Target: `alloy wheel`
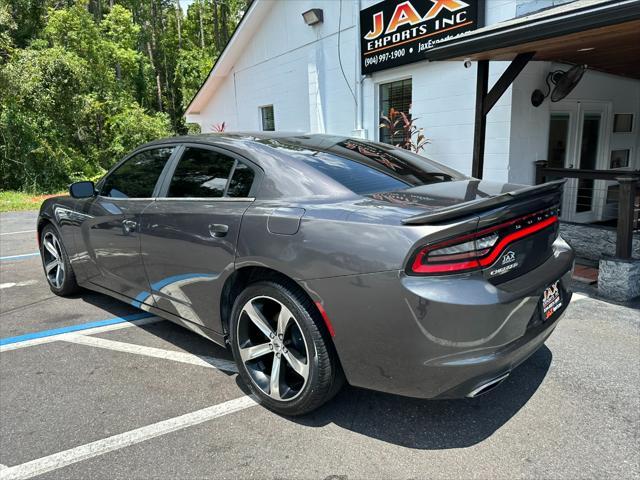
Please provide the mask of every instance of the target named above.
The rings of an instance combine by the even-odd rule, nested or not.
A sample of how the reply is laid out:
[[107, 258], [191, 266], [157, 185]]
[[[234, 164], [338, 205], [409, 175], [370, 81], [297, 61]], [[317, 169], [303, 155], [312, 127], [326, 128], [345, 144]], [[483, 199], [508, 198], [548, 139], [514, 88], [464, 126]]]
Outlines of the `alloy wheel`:
[[64, 259], [62, 253], [62, 249], [59, 240], [53, 232], [49, 231], [45, 233], [43, 240], [43, 262], [47, 278], [49, 282], [54, 288], [59, 289], [62, 287], [65, 278]]
[[241, 310], [237, 325], [237, 342], [241, 359], [252, 380], [265, 394], [278, 401], [289, 401], [297, 397], [303, 390], [309, 378], [310, 354], [309, 344], [303, 333], [297, 320], [289, 309], [281, 302], [271, 297], [259, 296], [248, 301]]

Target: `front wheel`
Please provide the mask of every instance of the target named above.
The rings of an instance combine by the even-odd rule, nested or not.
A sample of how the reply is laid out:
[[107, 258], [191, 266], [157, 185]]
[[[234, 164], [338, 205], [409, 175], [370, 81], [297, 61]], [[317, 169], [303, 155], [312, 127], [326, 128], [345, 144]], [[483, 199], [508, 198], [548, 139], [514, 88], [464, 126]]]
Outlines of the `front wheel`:
[[51, 290], [55, 294], [61, 296], [66, 296], [77, 292], [79, 289], [67, 254], [58, 232], [53, 226], [49, 224], [44, 227], [41, 233], [40, 242], [41, 257], [46, 277]]
[[340, 389], [343, 379], [338, 360], [327, 332], [313, 303], [302, 293], [288, 285], [270, 281], [262, 281], [250, 285], [238, 296], [234, 304], [230, 329], [232, 350], [241, 377], [261, 403], [275, 412], [287, 415], [302, 415], [314, 410], [330, 399]]

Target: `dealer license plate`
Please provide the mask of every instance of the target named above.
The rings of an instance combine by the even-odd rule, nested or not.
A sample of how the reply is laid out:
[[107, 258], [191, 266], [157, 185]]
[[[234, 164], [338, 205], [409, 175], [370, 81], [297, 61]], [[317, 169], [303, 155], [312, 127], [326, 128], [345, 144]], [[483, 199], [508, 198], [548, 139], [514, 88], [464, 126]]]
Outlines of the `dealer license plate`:
[[543, 321], [546, 321], [553, 317], [554, 314], [562, 308], [562, 298], [559, 283], [559, 279], [545, 289], [542, 298], [542, 317]]

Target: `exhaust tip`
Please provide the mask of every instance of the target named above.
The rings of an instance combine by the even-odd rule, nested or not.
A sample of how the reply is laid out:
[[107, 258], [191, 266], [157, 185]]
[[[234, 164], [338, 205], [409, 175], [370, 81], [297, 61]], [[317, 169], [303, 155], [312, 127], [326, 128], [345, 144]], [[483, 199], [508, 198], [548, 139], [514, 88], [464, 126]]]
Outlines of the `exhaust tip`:
[[503, 381], [509, 376], [510, 372], [504, 374], [481, 385], [473, 390], [468, 394], [467, 393], [467, 398], [474, 398], [489, 392], [498, 386]]

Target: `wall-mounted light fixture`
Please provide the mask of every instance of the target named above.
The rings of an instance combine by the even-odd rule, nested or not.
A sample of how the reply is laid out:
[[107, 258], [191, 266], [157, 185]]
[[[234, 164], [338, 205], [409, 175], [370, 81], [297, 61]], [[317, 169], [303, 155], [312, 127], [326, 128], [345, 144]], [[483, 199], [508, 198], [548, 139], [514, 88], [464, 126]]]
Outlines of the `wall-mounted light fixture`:
[[303, 18], [306, 24], [311, 26], [323, 22], [323, 9], [315, 8], [302, 13]]

